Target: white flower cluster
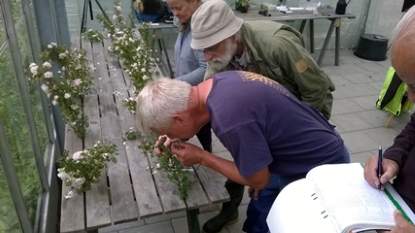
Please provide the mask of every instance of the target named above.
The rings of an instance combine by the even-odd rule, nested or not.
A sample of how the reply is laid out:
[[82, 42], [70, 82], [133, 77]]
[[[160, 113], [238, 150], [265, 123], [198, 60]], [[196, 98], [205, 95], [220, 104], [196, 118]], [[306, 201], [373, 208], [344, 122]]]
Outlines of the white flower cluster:
[[153, 57], [153, 51], [146, 45], [151, 44], [144, 40], [152, 37], [142, 33], [150, 33], [146, 25], [139, 26], [140, 35], [137, 34], [131, 26], [124, 22], [122, 14], [122, 9], [119, 2], [115, 7], [113, 19], [115, 22], [109, 27], [105, 28], [109, 31], [108, 36], [112, 41], [112, 46], [107, 47], [109, 51], [119, 56], [122, 65], [124, 69], [125, 73], [129, 75], [136, 90], [139, 91], [151, 77], [154, 65], [156, 61]]
[[115, 161], [115, 145], [106, 145], [98, 141], [93, 147], [85, 150], [78, 151], [69, 156], [65, 151], [66, 156], [61, 161], [57, 176], [60, 178], [65, 186], [68, 187], [68, 193], [65, 194], [65, 198], [70, 198], [74, 195], [73, 191], [80, 192], [86, 191], [90, 188], [91, 184], [97, 181], [100, 176], [101, 172], [104, 167], [106, 162], [111, 161]]
[[[91, 84], [92, 84], [86, 58], [81, 50], [67, 50], [66, 48], [60, 47], [55, 43], [50, 43], [42, 53], [42, 61], [40, 64], [32, 63], [28, 66], [31, 74], [30, 80], [40, 81], [40, 88], [50, 99], [52, 105], [58, 105], [64, 116], [66, 123], [72, 126], [78, 136], [83, 138], [87, 122], [82, 113], [82, 98], [87, 92]], [[56, 74], [52, 71], [56, 69]], [[51, 67], [53, 63], [55, 67]]]

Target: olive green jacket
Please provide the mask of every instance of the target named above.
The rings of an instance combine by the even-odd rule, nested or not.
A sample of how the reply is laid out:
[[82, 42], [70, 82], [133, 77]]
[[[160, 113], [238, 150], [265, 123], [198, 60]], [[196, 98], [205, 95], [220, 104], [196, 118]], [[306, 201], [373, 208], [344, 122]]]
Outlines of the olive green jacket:
[[[248, 53], [249, 61], [247, 66], [244, 70], [255, 72], [270, 78], [280, 83], [301, 100], [309, 104], [317, 109], [328, 119], [330, 118], [333, 98], [332, 93], [335, 89], [334, 85], [328, 76], [315, 62], [311, 56], [304, 47], [304, 44], [300, 33], [294, 29], [286, 25], [269, 21], [250, 21], [244, 23], [240, 31], [241, 39]], [[207, 78], [221, 70], [214, 70], [208, 66], [205, 76]], [[227, 70], [236, 68], [228, 66]]]

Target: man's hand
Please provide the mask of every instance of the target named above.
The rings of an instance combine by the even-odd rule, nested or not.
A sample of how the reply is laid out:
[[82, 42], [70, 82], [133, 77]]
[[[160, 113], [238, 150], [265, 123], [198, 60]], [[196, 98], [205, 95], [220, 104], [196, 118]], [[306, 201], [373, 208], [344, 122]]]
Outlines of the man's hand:
[[194, 145], [189, 143], [179, 142], [176, 141], [171, 144], [171, 151], [181, 163], [185, 166], [190, 166], [196, 164], [200, 164], [202, 160], [204, 152], [206, 152], [204, 150]]
[[171, 146], [173, 142], [177, 142], [180, 140], [178, 139], [171, 139], [167, 136], [166, 135], [162, 135], [161, 137], [160, 135], [154, 146], [153, 151], [154, 154], [159, 156], [163, 151], [163, 147], [169, 150], [171, 150]]
[[415, 226], [411, 224], [397, 211], [395, 211], [394, 216], [396, 225], [395, 226], [390, 233], [415, 233]]
[[369, 158], [370, 159], [366, 162], [364, 172], [364, 176], [367, 182], [372, 186], [376, 188], [380, 185], [384, 186], [383, 185], [388, 182], [398, 174], [399, 168], [398, 164], [394, 161], [389, 159], [383, 159], [382, 168], [383, 166], [383, 173], [379, 181], [377, 174], [377, 168], [378, 156], [374, 155]]

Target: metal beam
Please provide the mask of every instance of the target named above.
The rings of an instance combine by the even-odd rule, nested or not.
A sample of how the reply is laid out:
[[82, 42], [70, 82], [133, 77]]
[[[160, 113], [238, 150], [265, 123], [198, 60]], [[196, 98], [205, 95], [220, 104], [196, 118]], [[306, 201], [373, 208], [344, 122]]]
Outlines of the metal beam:
[[27, 123], [28, 124], [33, 153], [35, 156], [35, 160], [39, 177], [42, 187], [44, 191], [48, 191], [49, 187], [46, 176], [46, 170], [44, 164], [43, 157], [39, 147], [38, 134], [35, 126], [32, 108], [28, 93], [27, 81], [24, 75], [23, 70], [24, 67], [22, 63], [21, 58], [20, 51], [18, 43], [13, 19], [11, 15], [11, 11], [10, 4], [8, 0], [0, 0], [0, 4], [1, 10], [3, 16], [4, 24], [5, 29], [10, 52], [19, 89], [19, 91], [22, 101]]
[[[22, 229], [24, 233], [32, 233], [33, 231], [28, 214], [27, 210], [25, 206], [23, 196], [20, 188], [19, 183], [14, 166], [12, 162], [11, 155], [8, 144], [6, 141], [6, 136], [2, 125], [0, 122], [0, 157], [1, 161], [10, 192], [12, 200], [14, 204]], [[1, 3], [8, 0], [2, 0]]]

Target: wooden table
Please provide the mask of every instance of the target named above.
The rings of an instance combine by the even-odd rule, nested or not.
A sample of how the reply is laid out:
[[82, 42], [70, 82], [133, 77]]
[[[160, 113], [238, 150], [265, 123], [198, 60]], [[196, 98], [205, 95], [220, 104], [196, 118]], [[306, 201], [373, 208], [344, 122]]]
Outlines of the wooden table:
[[[356, 17], [350, 14], [338, 15], [339, 14], [326, 15], [307, 13], [295, 13], [285, 14], [277, 12], [271, 12], [271, 16], [265, 16], [258, 14], [258, 10], [253, 9], [245, 13], [240, 13], [235, 11], [235, 15], [247, 21], [258, 20], [267, 20], [284, 22], [285, 21], [301, 21], [301, 25], [299, 30], [302, 34], [308, 20], [309, 26], [309, 32], [310, 52], [314, 54], [314, 20], [319, 20], [323, 19], [328, 20], [331, 22], [327, 32], [325, 38], [324, 42], [319, 54], [317, 62], [320, 66], [321, 64], [329, 42], [332, 36], [334, 29], [335, 31], [335, 58], [334, 62], [337, 67], [339, 65], [340, 45], [340, 36], [341, 20], [345, 18], [352, 19]], [[158, 29], [174, 28], [174, 24], [157, 23], [155, 24], [151, 24], [151, 28], [155, 30]]]
[[[98, 140], [116, 145], [118, 150], [117, 163], [108, 163], [98, 183], [92, 186], [91, 190], [80, 194], [76, 194], [70, 199], [65, 199], [64, 195], [67, 191], [66, 186], [62, 187], [60, 232], [74, 232], [95, 231], [100, 227], [119, 224], [130, 221], [136, 221], [151, 216], [185, 210], [187, 213], [189, 232], [199, 232], [199, 225], [197, 216], [199, 207], [229, 200], [228, 194], [224, 187], [225, 177], [202, 166], [191, 172], [191, 180], [192, 184], [188, 198], [185, 202], [180, 199], [175, 185], [170, 182], [164, 172], [153, 169], [156, 162], [154, 157], [143, 154], [138, 147], [139, 143], [137, 140], [125, 140], [125, 133], [131, 128], [135, 128], [134, 116], [121, 104], [124, 98], [131, 96], [131, 86], [129, 77], [123, 72], [117, 59], [107, 54], [106, 49], [109, 45], [107, 41], [103, 44], [83, 42], [82, 47], [86, 50], [88, 59], [96, 68], [93, 72], [94, 82], [94, 87], [86, 97], [84, 101], [84, 112], [88, 116], [89, 126], [84, 142], [76, 137], [70, 128], [66, 128], [65, 148], [70, 154], [79, 150], [90, 147]], [[228, 152], [215, 141], [214, 146], [216, 154], [229, 157]]]

